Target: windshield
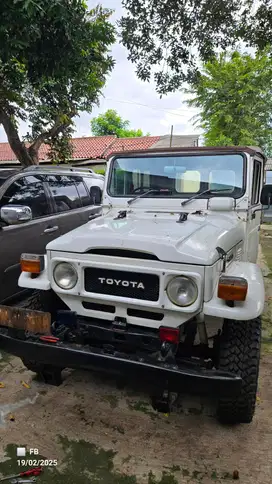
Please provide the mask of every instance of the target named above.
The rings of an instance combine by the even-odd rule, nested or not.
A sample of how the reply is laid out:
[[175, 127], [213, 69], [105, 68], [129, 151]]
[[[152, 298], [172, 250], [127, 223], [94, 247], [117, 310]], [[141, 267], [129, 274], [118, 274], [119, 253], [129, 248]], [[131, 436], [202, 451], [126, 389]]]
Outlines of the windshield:
[[[244, 190], [244, 157], [239, 154], [224, 154], [220, 155], [175, 155], [124, 157], [116, 158], [113, 162], [108, 188], [109, 194], [115, 197], [135, 197], [143, 193], [143, 197], [151, 197], [186, 198], [204, 191], [203, 198], [214, 196], [230, 196], [236, 198], [242, 197]], [[212, 194], [208, 192], [214, 190]]]

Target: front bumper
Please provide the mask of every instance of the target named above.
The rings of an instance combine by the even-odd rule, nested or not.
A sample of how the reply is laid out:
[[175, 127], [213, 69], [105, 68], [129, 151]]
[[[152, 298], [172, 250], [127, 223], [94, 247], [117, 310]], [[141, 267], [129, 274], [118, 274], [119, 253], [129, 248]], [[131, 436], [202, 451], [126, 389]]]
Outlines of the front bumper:
[[238, 395], [241, 390], [242, 380], [239, 376], [217, 370], [194, 367], [187, 362], [178, 362], [174, 364], [162, 362], [149, 357], [140, 357], [116, 351], [109, 352], [100, 348], [84, 345], [60, 342], [52, 344], [39, 341], [23, 340], [9, 335], [7, 329], [0, 328], [0, 348], [23, 359], [64, 368], [81, 368], [95, 370], [102, 370], [127, 376], [131, 379], [144, 380], [153, 386], [159, 387], [178, 392], [209, 393], [218, 396]]

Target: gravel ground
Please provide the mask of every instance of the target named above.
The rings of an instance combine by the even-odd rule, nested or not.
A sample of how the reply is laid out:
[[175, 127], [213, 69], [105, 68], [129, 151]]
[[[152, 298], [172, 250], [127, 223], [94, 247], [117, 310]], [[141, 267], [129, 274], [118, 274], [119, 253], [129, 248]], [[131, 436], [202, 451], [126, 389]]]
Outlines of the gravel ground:
[[[79, 460], [78, 476], [74, 473], [72, 483], [90, 482], [87, 472], [94, 473], [97, 482], [108, 483], [142, 482], [167, 484], [197, 482], [205, 483], [232, 480], [233, 471], [238, 470], [241, 483], [270, 483], [272, 474], [272, 430], [269, 424], [272, 419], [272, 388], [270, 384], [272, 369], [272, 356], [264, 354], [262, 358], [259, 394], [256, 415], [252, 424], [233, 427], [224, 427], [218, 424], [214, 415], [214, 402], [183, 396], [175, 411], [169, 415], [157, 414], [150, 405], [147, 392], [143, 392], [142, 388], [130, 385], [117, 389], [118, 381], [81, 371], [66, 372], [64, 383], [59, 387], [47, 386], [35, 380], [32, 373], [24, 369], [19, 359], [13, 357], [1, 371], [1, 380], [5, 385], [0, 394], [1, 428], [0, 472], [6, 473], [17, 470], [15, 446], [25, 446], [39, 448], [39, 455], [51, 459], [58, 459], [58, 467], [51, 472], [47, 469], [39, 482], [65, 483], [67, 475], [67, 456]], [[102, 452], [101, 465], [110, 470], [104, 476], [97, 467], [96, 458]], [[22, 381], [28, 383], [32, 388], [24, 388]]]

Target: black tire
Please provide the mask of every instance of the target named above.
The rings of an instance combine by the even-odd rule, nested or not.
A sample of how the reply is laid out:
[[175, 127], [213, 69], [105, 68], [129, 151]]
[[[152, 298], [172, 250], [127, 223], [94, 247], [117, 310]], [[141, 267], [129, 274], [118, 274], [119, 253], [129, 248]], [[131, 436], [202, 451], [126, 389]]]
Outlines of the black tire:
[[40, 374], [43, 370], [44, 369], [44, 365], [40, 364], [35, 361], [29, 360], [23, 358], [21, 359], [25, 367], [29, 370], [35, 373]]
[[[50, 312], [52, 316], [52, 321], [56, 320], [55, 319], [56, 311], [59, 309], [67, 309], [64, 304], [53, 291], [34, 291], [19, 307], [26, 309], [30, 309], [39, 311]], [[55, 368], [50, 365], [46, 365], [38, 362], [38, 361], [29, 360], [22, 358], [23, 363], [27, 369], [42, 376], [46, 372], [49, 370], [52, 372], [56, 369], [56, 372], [61, 372], [63, 368]]]
[[51, 365], [39, 363], [35, 361], [25, 359], [21, 359], [26, 368], [31, 371], [37, 374], [39, 378], [43, 380], [44, 383], [52, 385], [57, 386], [61, 385], [62, 381], [62, 377], [61, 373], [63, 369], [62, 367], [55, 367]]
[[221, 398], [218, 403], [218, 410], [217, 408], [218, 419], [223, 423], [229, 424], [244, 423], [250, 423], [253, 418], [255, 410], [257, 388], [259, 371], [261, 336], [261, 318], [248, 321], [241, 321], [225, 320], [224, 322], [220, 346], [219, 369], [229, 371], [241, 376], [243, 380], [242, 389], [239, 396], [231, 398]]
[[35, 310], [42, 311], [44, 310], [41, 298], [41, 292], [39, 291], [34, 291], [28, 298], [24, 300], [16, 306], [26, 309], [31, 309]]
[[25, 300], [17, 306], [26, 309], [30, 309], [39, 311], [50, 312], [52, 316], [52, 321], [54, 321], [56, 316], [56, 312], [61, 309], [68, 309], [67, 307], [55, 293], [51, 290], [49, 291], [35, 291]]

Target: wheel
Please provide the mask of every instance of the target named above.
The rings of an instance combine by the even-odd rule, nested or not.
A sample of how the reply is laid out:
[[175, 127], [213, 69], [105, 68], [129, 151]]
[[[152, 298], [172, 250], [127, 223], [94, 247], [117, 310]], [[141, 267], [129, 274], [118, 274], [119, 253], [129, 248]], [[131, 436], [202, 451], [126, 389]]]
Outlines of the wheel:
[[[52, 316], [52, 321], [54, 321], [57, 310], [67, 308], [53, 291], [36, 291], [19, 306], [25, 309], [30, 309], [40, 311], [50, 312]], [[40, 363], [38, 361], [30, 360], [22, 358], [23, 363], [27, 369], [39, 375], [45, 383], [58, 386], [62, 383], [61, 372], [64, 368], [60, 368], [46, 364]]]
[[40, 374], [42, 371], [44, 367], [44, 365], [38, 363], [38, 362], [32, 360], [28, 360], [23, 358], [21, 359], [26, 368], [31, 371], [35, 373], [36, 373]]
[[236, 397], [225, 398], [221, 398], [218, 403], [218, 409], [217, 411], [219, 420], [223, 423], [233, 424], [238, 423], [250, 423], [254, 415], [255, 409], [260, 357], [261, 333], [261, 320], [259, 318], [249, 321], [241, 321], [225, 320], [224, 322], [220, 346], [219, 365], [219, 369], [235, 373], [241, 376], [243, 381], [240, 395]]
[[56, 312], [61, 309], [68, 309], [67, 307], [56, 294], [52, 291], [34, 291], [28, 298], [21, 303], [18, 307], [26, 309], [48, 312], [50, 312], [52, 316], [52, 321], [55, 321]]
[[31, 360], [27, 360], [22, 358], [22, 361], [24, 365], [25, 365], [27, 369], [35, 373], [42, 379], [44, 383], [49, 384], [54, 386], [58, 386], [61, 385], [62, 381], [62, 377], [61, 373], [63, 369], [46, 364], [39, 363], [35, 361]]

